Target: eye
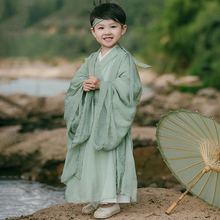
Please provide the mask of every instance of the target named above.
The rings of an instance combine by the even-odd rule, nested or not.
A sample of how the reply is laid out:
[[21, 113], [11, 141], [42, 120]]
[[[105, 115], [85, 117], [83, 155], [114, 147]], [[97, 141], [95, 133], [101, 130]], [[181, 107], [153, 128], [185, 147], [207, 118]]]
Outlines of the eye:
[[117, 27], [113, 25], [112, 27], [111, 25], [111, 28], [115, 28]]
[[97, 28], [101, 30], [105, 28], [102, 27]]

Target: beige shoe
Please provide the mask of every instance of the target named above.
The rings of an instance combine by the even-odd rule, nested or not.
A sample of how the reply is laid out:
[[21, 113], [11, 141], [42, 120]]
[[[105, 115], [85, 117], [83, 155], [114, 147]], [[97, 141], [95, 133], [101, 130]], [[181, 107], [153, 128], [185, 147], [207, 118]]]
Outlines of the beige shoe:
[[82, 212], [85, 214], [92, 214], [96, 209], [90, 204], [86, 205], [84, 208], [83, 206]]
[[96, 210], [94, 214], [95, 219], [96, 218], [98, 218], [102, 219], [107, 218], [120, 212], [120, 207], [118, 203], [117, 203], [112, 206], [107, 208], [103, 208], [101, 207]]

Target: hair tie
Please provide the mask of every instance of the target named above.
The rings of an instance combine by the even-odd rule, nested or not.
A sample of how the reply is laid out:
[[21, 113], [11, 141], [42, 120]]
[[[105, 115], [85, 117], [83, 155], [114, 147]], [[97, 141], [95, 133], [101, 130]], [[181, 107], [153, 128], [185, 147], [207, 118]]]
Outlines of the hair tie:
[[[92, 25], [92, 29], [93, 28], [99, 23], [104, 20], [106, 20], [101, 18], [97, 18], [93, 21]], [[114, 20], [117, 22], [122, 26], [124, 26], [124, 24], [119, 21], [117, 21], [119, 20], [115, 18]], [[109, 20], [110, 20], [110, 19], [109, 18]], [[113, 20], [113, 19], [112, 18], [112, 20]]]

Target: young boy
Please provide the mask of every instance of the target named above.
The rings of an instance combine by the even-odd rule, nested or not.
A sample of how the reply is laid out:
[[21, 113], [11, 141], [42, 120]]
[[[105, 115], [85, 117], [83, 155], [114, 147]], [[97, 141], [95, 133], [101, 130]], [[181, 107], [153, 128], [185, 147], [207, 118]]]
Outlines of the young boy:
[[[142, 88], [138, 72], [135, 63], [145, 68], [150, 66], [137, 62], [118, 42], [127, 29], [125, 12], [119, 5], [112, 3], [102, 3], [95, 7], [91, 13], [90, 17], [91, 27], [91, 32], [101, 46], [100, 50], [94, 53], [90, 56], [76, 73], [70, 84], [65, 100], [65, 113], [64, 117], [67, 125], [67, 144], [68, 150], [61, 180], [67, 185], [66, 194], [66, 198], [67, 202], [78, 203], [84, 203], [88, 202], [91, 203], [83, 208], [83, 213], [88, 214], [94, 213], [94, 218], [107, 218], [120, 212], [120, 207], [118, 203], [128, 203], [131, 201], [136, 201], [137, 185], [135, 166], [133, 156], [133, 147], [131, 133], [131, 127], [136, 111], [136, 107], [142, 92]], [[97, 209], [99, 204], [103, 205]]]

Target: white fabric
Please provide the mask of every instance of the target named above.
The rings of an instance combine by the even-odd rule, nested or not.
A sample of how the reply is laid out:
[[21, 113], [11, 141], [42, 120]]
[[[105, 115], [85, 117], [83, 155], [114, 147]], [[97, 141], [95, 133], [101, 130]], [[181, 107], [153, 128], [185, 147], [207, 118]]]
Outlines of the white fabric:
[[118, 197], [111, 199], [106, 199], [101, 201], [100, 204], [115, 203], [130, 203], [130, 197], [128, 196], [119, 194], [119, 195], [116, 196]]
[[115, 46], [108, 51], [103, 57], [101, 54], [101, 50], [99, 53], [99, 61], [101, 61], [111, 50], [115, 47], [119, 45], [117, 45]]

